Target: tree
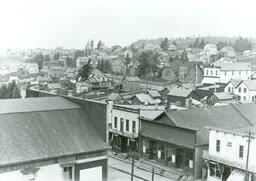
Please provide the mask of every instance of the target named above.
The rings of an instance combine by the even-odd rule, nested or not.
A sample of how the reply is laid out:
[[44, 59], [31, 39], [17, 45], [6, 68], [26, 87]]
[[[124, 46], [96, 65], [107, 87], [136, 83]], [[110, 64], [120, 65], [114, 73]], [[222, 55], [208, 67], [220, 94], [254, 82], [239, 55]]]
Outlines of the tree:
[[183, 53], [182, 51], [181, 61], [186, 62], [190, 61], [189, 60], [189, 58], [188, 58], [186, 50], [184, 49]]
[[251, 40], [250, 42], [247, 38], [245, 38], [239, 37], [234, 43], [232, 47], [234, 48], [236, 52], [242, 52], [246, 50], [251, 50], [252, 46]]
[[54, 56], [54, 60], [59, 60], [60, 54], [59, 52], [56, 52]]
[[137, 75], [143, 77], [143, 76], [146, 77], [151, 74], [152, 76], [152, 73], [157, 71], [158, 70], [159, 58], [159, 54], [155, 52], [151, 51], [153, 50], [147, 50], [149, 51], [144, 51], [140, 54], [138, 58], [139, 66], [138, 65], [136, 72], [137, 70]]
[[75, 60], [79, 57], [85, 56], [84, 53], [84, 51], [82, 50], [76, 50], [75, 53]]
[[168, 38], [166, 38], [160, 43], [160, 47], [161, 47], [163, 51], [167, 52], [169, 47], [169, 42]]
[[94, 40], [91, 40], [90, 45], [90, 46], [93, 51], [94, 47]]
[[3, 99], [17, 98], [21, 98], [20, 90], [18, 86], [14, 80], [13, 82], [12, 82], [7, 85], [3, 85], [0, 89], [0, 98]]
[[102, 49], [103, 45], [102, 41], [100, 40], [97, 45], [97, 50], [98, 50]]
[[110, 60], [101, 60], [98, 62], [97, 69], [99, 69], [101, 72], [106, 73], [112, 73], [112, 67], [110, 62], [108, 61]]
[[39, 70], [41, 70], [43, 66], [43, 63], [45, 59], [44, 55], [40, 54], [36, 55], [33, 59], [32, 62], [34, 62], [38, 64]]
[[205, 40], [202, 38], [198, 47], [199, 48], [203, 49], [206, 44]]
[[85, 64], [82, 68], [78, 70], [78, 79], [80, 76], [82, 80], [88, 80], [90, 73], [91, 75], [92, 70], [91, 63], [91, 59], [88, 59], [90, 60], [86, 63], [88, 64]]
[[68, 56], [66, 60], [66, 62], [67, 66], [74, 67], [75, 66], [75, 62], [73, 58], [72, 60], [72, 58]]

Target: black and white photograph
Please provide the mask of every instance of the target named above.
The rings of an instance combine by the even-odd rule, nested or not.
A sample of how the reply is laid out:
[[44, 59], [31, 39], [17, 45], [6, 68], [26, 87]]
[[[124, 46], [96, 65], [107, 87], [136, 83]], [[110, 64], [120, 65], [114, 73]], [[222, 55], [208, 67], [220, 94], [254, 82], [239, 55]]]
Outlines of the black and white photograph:
[[256, 1], [250, 0], [0, 0], [0, 181], [256, 181]]

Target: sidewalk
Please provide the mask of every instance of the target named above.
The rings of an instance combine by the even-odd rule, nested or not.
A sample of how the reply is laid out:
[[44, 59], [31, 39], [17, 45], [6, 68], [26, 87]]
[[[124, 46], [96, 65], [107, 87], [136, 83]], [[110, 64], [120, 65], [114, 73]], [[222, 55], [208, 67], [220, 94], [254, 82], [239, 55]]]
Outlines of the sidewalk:
[[[122, 161], [118, 159], [114, 158], [110, 156], [109, 155], [108, 162], [109, 167], [116, 168], [118, 170], [122, 170], [124, 172], [130, 173], [131, 175], [131, 163], [130, 163], [127, 161]], [[139, 180], [145, 180], [151, 181], [152, 179], [152, 173], [148, 171], [143, 170], [138, 167], [139, 163], [138, 161], [135, 162], [134, 171], [134, 175], [138, 176], [140, 178], [144, 178]], [[154, 174], [154, 180], [157, 181], [176, 181], [159, 175]], [[136, 179], [138, 179], [137, 177]]]

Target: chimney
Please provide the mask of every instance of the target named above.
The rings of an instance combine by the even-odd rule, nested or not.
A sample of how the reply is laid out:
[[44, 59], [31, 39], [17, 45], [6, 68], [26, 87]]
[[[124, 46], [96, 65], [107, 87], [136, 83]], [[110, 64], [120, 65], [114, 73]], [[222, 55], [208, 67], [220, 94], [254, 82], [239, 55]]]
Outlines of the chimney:
[[158, 110], [158, 104], [155, 104], [155, 110]]
[[171, 102], [171, 100], [169, 98], [167, 101], [166, 109], [165, 107], [166, 111], [170, 110]]

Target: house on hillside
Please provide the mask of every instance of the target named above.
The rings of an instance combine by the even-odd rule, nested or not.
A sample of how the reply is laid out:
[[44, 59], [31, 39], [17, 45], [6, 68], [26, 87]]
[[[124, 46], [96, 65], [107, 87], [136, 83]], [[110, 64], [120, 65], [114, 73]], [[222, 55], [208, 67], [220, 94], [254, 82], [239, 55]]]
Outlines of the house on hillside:
[[45, 90], [49, 92], [53, 92], [56, 93], [60, 88], [61, 90], [61, 84], [59, 83], [47, 83], [45, 87]]
[[218, 53], [217, 46], [215, 44], [209, 43], [205, 45], [204, 50], [205, 55], [209, 57], [212, 55], [217, 55]]
[[141, 80], [140, 78], [135, 76], [133, 77], [128, 76], [124, 76], [119, 84], [120, 84], [120, 90], [124, 92], [135, 91], [140, 90], [140, 84]]
[[[248, 131], [256, 132], [256, 127], [239, 128], [231, 130], [229, 129], [225, 129], [217, 127], [209, 127], [209, 149], [204, 151], [203, 156], [207, 163], [207, 181], [223, 181], [244, 180], [246, 172], [246, 160], [249, 159], [248, 166], [248, 180], [253, 181], [256, 179], [256, 162], [252, 160], [256, 160], [256, 155], [251, 153], [256, 153], [256, 140], [251, 138], [250, 147], [249, 149], [248, 146]], [[248, 156], [248, 149], [250, 154]]]
[[164, 68], [162, 71], [162, 72], [161, 76], [163, 80], [167, 80], [173, 82], [177, 81], [178, 80], [182, 82], [186, 82], [201, 83], [203, 76], [203, 72], [199, 65], [195, 61], [193, 62], [191, 61], [186, 63], [180, 62], [173, 62], [169, 63], [169, 66]]
[[111, 60], [111, 65], [113, 73], [118, 74], [120, 74], [125, 75], [126, 67], [122, 59], [116, 59], [112, 61]]
[[235, 57], [236, 54], [233, 48], [229, 46], [227, 46], [223, 47], [220, 51], [221, 55], [225, 57]]
[[[232, 130], [232, 129], [248, 127], [252, 125], [253, 117], [247, 118], [250, 114], [255, 116], [256, 112], [256, 106], [255, 104], [245, 105], [240, 105], [244, 108], [234, 107], [234, 105], [221, 106], [215, 107], [197, 108], [181, 110], [173, 110], [164, 112], [154, 119], [150, 120], [141, 118], [140, 138], [139, 149], [142, 154], [142, 158], [151, 160], [167, 166], [177, 175], [181, 175], [185, 172], [189, 173], [197, 178], [201, 177], [202, 173], [202, 168], [206, 168], [203, 157], [203, 151], [208, 149], [209, 140], [208, 139], [208, 130], [204, 127], [211, 126], [217, 126], [221, 128]], [[252, 112], [241, 111], [242, 109], [246, 110], [249, 106]], [[182, 172], [178, 172], [177, 170], [182, 170]]]
[[46, 97], [42, 98], [10, 99], [1, 100], [0, 105], [1, 132], [4, 136], [0, 137], [1, 143], [6, 143], [1, 145], [0, 156], [0, 180], [11, 180], [15, 181], [34, 180], [61, 181], [65, 180], [72, 181], [70, 180], [82, 181], [87, 179], [105, 181], [107, 180], [107, 152], [109, 147], [96, 127], [92, 124], [93, 118], [86, 114], [83, 108], [80, 106], [60, 97]]
[[49, 76], [53, 79], [58, 79], [64, 75], [64, 68], [60, 66], [53, 66], [49, 68]]
[[99, 70], [98, 69], [94, 69], [91, 73], [88, 79], [88, 81], [92, 86], [94, 88], [106, 87], [110, 87], [111, 85], [111, 80], [107, 79], [109, 78], [109, 75], [103, 73]]
[[121, 94], [117, 93], [111, 93], [107, 98], [106, 100], [107, 102], [111, 101], [115, 104], [120, 104], [124, 102], [124, 99]]

